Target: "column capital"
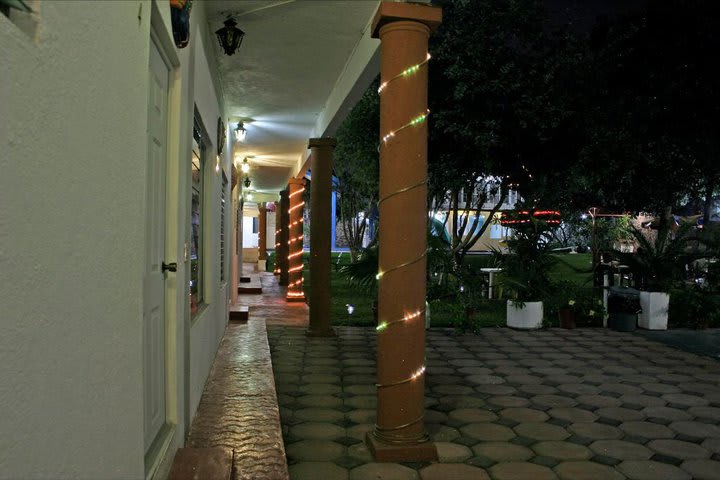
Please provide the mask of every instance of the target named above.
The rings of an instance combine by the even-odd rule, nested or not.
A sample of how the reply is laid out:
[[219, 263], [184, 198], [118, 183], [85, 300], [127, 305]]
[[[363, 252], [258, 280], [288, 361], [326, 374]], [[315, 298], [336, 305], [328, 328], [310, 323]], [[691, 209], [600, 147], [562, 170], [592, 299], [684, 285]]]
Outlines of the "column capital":
[[442, 22], [442, 9], [438, 7], [400, 2], [393, 2], [383, 1], [380, 5], [373, 20], [372, 29], [372, 38], [379, 38], [380, 34], [380, 28], [387, 24], [398, 21], [412, 21], [424, 24], [430, 29], [430, 32], [434, 32]]
[[312, 149], [315, 148], [334, 148], [337, 144], [336, 139], [329, 137], [324, 137], [320, 138], [309, 138], [308, 148]]

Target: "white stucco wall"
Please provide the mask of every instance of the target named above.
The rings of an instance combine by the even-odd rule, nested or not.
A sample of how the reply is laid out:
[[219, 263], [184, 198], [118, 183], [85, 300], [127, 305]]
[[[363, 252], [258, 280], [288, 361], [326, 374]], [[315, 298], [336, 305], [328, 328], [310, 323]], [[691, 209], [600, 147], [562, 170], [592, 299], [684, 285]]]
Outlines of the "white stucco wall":
[[[2, 275], [0, 357], [0, 478], [144, 479], [142, 367], [142, 283], [144, 251], [147, 78], [152, 6], [149, 0], [96, 2], [58, 1], [40, 2], [36, 42], [0, 14], [0, 63], [3, 67], [0, 97], [0, 271]], [[213, 175], [208, 212], [210, 234], [207, 240], [209, 308], [191, 326], [187, 302], [187, 267], [182, 258], [188, 231], [190, 146], [194, 105], [198, 106], [214, 145], [217, 117], [222, 116], [221, 103], [209, 72], [214, 69], [199, 38], [208, 30], [201, 1], [193, 5], [191, 45], [173, 53], [180, 66], [173, 74], [170, 158], [178, 161], [168, 169], [169, 221], [167, 259], [178, 259], [177, 277], [168, 279], [171, 323], [169, 355], [174, 363], [169, 388], [171, 398], [168, 415], [177, 424], [168, 457], [184, 442], [185, 426], [189, 424], [225, 326], [227, 289], [219, 283], [219, 191], [222, 175]], [[168, 2], [158, 2], [158, 26], [171, 39]], [[229, 155], [224, 154], [221, 163], [229, 176]]]
[[4, 73], [0, 88], [2, 116], [0, 172], [0, 266], [3, 285], [0, 289], [3, 333], [0, 337], [0, 402], [4, 412], [0, 419], [0, 478], [137, 478], [143, 472], [142, 377], [142, 274], [145, 142], [127, 140], [145, 138], [149, 15], [138, 21], [138, 2], [106, 2], [101, 12], [84, 2], [43, 2], [40, 14], [40, 41], [36, 44], [0, 14], [0, 60]]

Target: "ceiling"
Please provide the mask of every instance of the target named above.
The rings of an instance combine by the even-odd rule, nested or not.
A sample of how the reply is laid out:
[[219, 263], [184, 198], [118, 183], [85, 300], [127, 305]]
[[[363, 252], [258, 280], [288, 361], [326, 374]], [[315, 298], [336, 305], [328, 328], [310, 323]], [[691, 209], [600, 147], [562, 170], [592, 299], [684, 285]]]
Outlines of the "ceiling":
[[236, 164], [250, 156], [252, 190], [271, 193], [284, 189], [289, 178], [301, 171], [308, 154], [307, 144], [310, 137], [330, 134], [357, 99], [379, 70], [376, 61], [378, 41], [370, 39], [370, 23], [379, 4], [379, 0], [280, 0], [274, 1], [252, 0], [223, 0], [204, 3], [211, 32], [217, 30], [228, 15], [232, 15], [245, 33], [242, 45], [233, 56], [224, 55], [217, 41], [213, 42], [224, 100], [226, 113], [234, 129], [236, 120], [242, 120], [248, 133], [243, 144], [236, 144], [234, 153]]

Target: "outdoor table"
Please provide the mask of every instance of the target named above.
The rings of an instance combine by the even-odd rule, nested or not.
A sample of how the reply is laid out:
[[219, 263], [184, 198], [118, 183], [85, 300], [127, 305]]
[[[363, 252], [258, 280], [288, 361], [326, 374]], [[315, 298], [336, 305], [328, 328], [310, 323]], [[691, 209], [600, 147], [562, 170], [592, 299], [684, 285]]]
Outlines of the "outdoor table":
[[493, 298], [494, 275], [496, 273], [502, 271], [502, 268], [481, 268], [480, 270], [483, 274], [487, 274], [489, 276], [488, 289], [488, 297], [489, 299]]

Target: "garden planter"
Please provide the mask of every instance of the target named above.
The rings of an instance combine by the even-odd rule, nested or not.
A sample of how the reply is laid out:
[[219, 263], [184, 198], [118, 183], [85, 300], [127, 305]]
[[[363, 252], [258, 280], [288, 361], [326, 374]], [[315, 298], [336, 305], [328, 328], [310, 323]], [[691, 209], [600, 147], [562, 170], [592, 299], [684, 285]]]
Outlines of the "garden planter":
[[643, 311], [639, 314], [638, 323], [638, 327], [651, 330], [666, 330], [668, 321], [669, 294], [662, 292], [643, 292], [640, 292], [640, 304]]
[[508, 327], [519, 329], [538, 329], [542, 327], [543, 311], [543, 302], [524, 302], [524, 306], [520, 307], [516, 306], [514, 301], [508, 300], [507, 305], [507, 312], [506, 319]]
[[558, 312], [560, 328], [571, 329], [576, 328], [576, 318], [574, 310], [567, 308], [561, 308]]
[[608, 320], [608, 327], [613, 330], [618, 331], [624, 332], [628, 332], [636, 330], [637, 325], [638, 314], [632, 313], [610, 313]]

